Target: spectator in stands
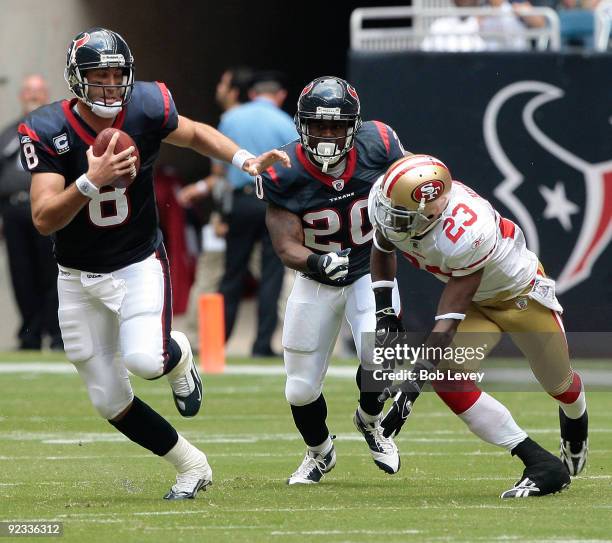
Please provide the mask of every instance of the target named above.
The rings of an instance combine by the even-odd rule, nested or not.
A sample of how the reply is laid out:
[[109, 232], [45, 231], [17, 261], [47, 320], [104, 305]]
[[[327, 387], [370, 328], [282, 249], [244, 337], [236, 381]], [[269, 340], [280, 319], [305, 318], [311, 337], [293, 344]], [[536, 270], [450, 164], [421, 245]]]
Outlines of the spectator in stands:
[[[529, 2], [518, 2], [512, 3], [507, 0], [488, 0], [487, 5], [498, 9], [502, 13], [498, 16], [484, 16], [480, 18], [480, 30], [486, 43], [487, 50], [492, 51], [518, 51], [530, 49], [529, 43], [525, 35], [525, 30], [529, 25], [519, 17], [517, 11], [523, 8], [530, 7]], [[538, 19], [530, 19], [533, 25], [542, 26], [545, 22]]]
[[[529, 48], [529, 41], [524, 34], [527, 27], [539, 28], [547, 24], [542, 16], [525, 16], [520, 13], [526, 8], [532, 7], [529, 1], [496, 0], [487, 0], [487, 6], [498, 8], [500, 15], [482, 16], [481, 17], [461, 15], [440, 18], [435, 20], [429, 30], [429, 34], [424, 41], [421, 48], [427, 51], [469, 52], [474, 51], [514, 51], [525, 50]], [[455, 6], [459, 8], [482, 7], [480, 0], [454, 0]]]
[[[473, 52], [486, 50], [486, 44], [482, 37], [479, 36], [480, 25], [477, 17], [473, 16], [458, 15], [456, 16], [440, 17], [434, 21], [429, 29], [429, 35], [426, 37], [421, 45], [421, 49], [425, 51], [452, 52]], [[470, 7], [479, 7], [480, 0], [454, 0], [455, 6], [459, 8]]]
[[562, 44], [567, 47], [583, 47], [592, 48], [594, 44], [594, 11], [600, 0], [560, 0], [556, 5], [560, 20]]
[[[41, 350], [43, 335], [48, 334], [50, 338], [50, 349], [64, 350], [58, 322], [57, 273], [57, 266], [53, 257], [51, 239], [40, 235], [32, 223], [29, 191], [31, 179], [30, 173], [24, 171], [19, 158], [20, 150], [17, 127], [26, 115], [49, 101], [48, 85], [42, 75], [30, 75], [23, 80], [19, 97], [22, 109], [22, 118], [11, 123], [0, 135], [0, 214], [2, 218], [11, 278], [14, 294], [21, 319], [18, 335], [19, 350]], [[56, 152], [61, 153], [61, 139], [57, 139]]]

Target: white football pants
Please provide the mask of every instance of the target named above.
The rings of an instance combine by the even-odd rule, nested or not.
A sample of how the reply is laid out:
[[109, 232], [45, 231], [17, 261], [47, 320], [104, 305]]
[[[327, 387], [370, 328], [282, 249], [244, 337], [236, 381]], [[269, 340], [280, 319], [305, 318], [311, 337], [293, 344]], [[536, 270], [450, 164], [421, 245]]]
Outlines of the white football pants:
[[75, 366], [86, 385], [92, 403], [102, 417], [112, 419], [122, 412], [132, 401], [133, 395], [127, 370], [147, 380], [163, 376], [170, 336], [172, 312], [170, 279], [168, 263], [163, 245], [156, 253], [144, 260], [108, 274], [91, 273], [59, 266], [58, 283], [59, 305], [59, 321], [67, 357]]
[[[358, 356], [362, 357], [362, 333], [374, 333], [376, 324], [374, 294], [371, 287], [371, 278], [369, 274], [362, 277], [353, 284], [343, 287], [328, 286], [305, 277], [298, 273], [288, 300], [285, 315], [282, 340], [284, 351], [284, 361], [287, 378], [285, 391], [287, 402], [296, 406], [306, 405], [316, 400], [322, 392], [323, 382], [341, 325], [345, 317], [351, 329]], [[400, 301], [397, 283], [393, 290], [393, 306], [398, 315], [400, 311]]]

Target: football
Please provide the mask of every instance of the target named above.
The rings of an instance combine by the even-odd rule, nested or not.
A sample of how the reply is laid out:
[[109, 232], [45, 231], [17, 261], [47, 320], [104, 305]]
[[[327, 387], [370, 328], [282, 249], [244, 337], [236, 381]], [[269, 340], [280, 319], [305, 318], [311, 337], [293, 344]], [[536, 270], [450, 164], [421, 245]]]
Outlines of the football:
[[135, 155], [137, 159], [131, 172], [114, 180], [110, 185], [119, 188], [126, 188], [134, 181], [138, 173], [140, 166], [140, 156], [138, 148], [132, 138], [125, 132], [115, 128], [106, 128], [99, 133], [96, 138], [93, 145], [93, 154], [97, 157], [103, 155], [107, 148], [111, 139], [116, 131], [120, 134], [115, 146], [114, 154], [117, 154], [132, 146], [134, 147], [133, 156]]

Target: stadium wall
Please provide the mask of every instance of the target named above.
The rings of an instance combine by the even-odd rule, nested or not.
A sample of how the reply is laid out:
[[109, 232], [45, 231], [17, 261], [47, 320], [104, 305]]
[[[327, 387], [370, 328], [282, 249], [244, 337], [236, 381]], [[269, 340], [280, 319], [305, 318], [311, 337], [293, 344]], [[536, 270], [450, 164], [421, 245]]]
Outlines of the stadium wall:
[[[558, 280], [558, 294], [565, 311], [566, 329], [577, 332], [612, 331], [612, 102], [609, 97], [612, 86], [612, 55], [536, 53], [524, 54], [490, 54], [362, 53], [352, 52], [349, 57], [349, 78], [360, 93], [364, 118], [382, 120], [393, 126], [408, 151], [430, 153], [445, 161], [455, 178], [473, 187], [505, 216], [519, 223], [525, 232], [529, 246], [539, 254], [547, 273]], [[436, 306], [440, 285], [437, 280], [401, 262], [400, 277], [406, 319], [413, 330], [427, 328]]]

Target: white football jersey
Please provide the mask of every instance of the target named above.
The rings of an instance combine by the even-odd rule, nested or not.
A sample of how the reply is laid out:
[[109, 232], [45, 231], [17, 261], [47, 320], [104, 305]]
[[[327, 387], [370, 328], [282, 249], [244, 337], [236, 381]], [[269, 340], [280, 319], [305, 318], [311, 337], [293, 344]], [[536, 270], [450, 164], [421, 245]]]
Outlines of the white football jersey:
[[[519, 226], [507, 219], [501, 217], [488, 201], [468, 187], [457, 181], [453, 181], [448, 204], [440, 220], [431, 230], [418, 239], [410, 238], [400, 242], [392, 242], [415, 267], [428, 271], [444, 282], [448, 281], [450, 277], [466, 276], [484, 267], [481, 283], [473, 299], [479, 301], [498, 297], [502, 300], [510, 299], [520, 294], [536, 276], [538, 265], [538, 257], [527, 249], [524, 235]], [[374, 218], [374, 194], [380, 183], [380, 179], [371, 190], [368, 207], [371, 221], [376, 228]]]

